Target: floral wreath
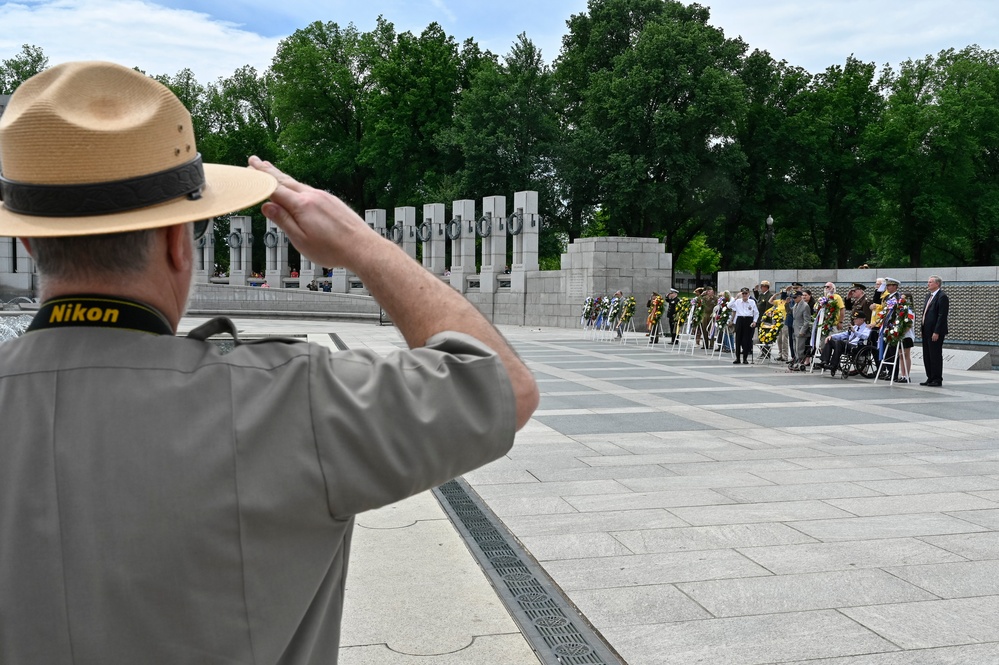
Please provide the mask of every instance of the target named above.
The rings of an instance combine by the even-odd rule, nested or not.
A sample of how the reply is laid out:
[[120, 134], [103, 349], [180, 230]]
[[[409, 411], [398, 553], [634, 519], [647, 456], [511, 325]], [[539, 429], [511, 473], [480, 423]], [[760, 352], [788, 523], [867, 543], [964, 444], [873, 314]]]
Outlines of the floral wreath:
[[584, 324], [588, 322], [592, 317], [594, 302], [593, 297], [587, 297], [584, 302], [581, 314], [581, 323]]
[[595, 297], [591, 314], [591, 322], [597, 323], [600, 322], [601, 317], [604, 312], [605, 302], [605, 298], [601, 296]]
[[654, 329], [661, 319], [664, 309], [664, 302], [663, 297], [657, 294], [652, 297], [649, 312], [647, 319], [647, 326], [650, 331]]
[[693, 299], [693, 305], [694, 311], [692, 320], [695, 325], [699, 325], [703, 317], [704, 312], [704, 308], [703, 303], [700, 297], [696, 297], [698, 298]]
[[611, 299], [608, 312], [608, 320], [613, 321], [617, 320], [621, 315], [622, 307], [624, 298], [623, 297]]
[[621, 313], [621, 323], [624, 324], [628, 323], [633, 317], [636, 307], [636, 301], [634, 296], [628, 296], [622, 300], [624, 300]]
[[820, 332], [820, 336], [823, 338], [827, 337], [834, 332], [836, 326], [837, 314], [840, 308], [838, 301], [834, 298], [822, 296], [818, 301], [816, 309], [814, 321], [818, 321], [819, 312], [825, 311]]
[[761, 325], [759, 332], [759, 340], [761, 344], [769, 345], [776, 341], [780, 331], [785, 322], [785, 314], [781, 308], [775, 306], [768, 309], [764, 314], [762, 320], [768, 320], [772, 322], [772, 325], [766, 328]]
[[686, 297], [682, 297], [677, 300], [677, 303], [675, 313], [675, 321], [681, 324], [685, 323], [691, 306], [691, 299]]
[[884, 340], [887, 344], [898, 344], [914, 324], [915, 314], [904, 295], [885, 304], [889, 309], [887, 317], [883, 320], [881, 329]]
[[731, 317], [732, 311], [727, 307], [728, 301], [723, 295], [718, 298], [718, 311], [715, 317], [715, 322], [718, 327], [721, 327], [727, 325]]

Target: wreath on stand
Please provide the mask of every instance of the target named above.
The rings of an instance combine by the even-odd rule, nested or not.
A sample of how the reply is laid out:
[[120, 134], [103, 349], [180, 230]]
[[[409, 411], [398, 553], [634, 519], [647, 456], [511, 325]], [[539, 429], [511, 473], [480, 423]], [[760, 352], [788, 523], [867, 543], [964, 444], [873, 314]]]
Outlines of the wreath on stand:
[[648, 330], [651, 332], [660, 321], [664, 311], [664, 299], [658, 294], [652, 297], [647, 322]]
[[622, 324], [627, 324], [632, 318], [636, 309], [636, 301], [634, 296], [628, 296], [624, 301], [622, 306], [621, 321]]
[[727, 325], [731, 318], [732, 311], [727, 307], [728, 301], [726, 297], [722, 296], [719, 297], [717, 302], [718, 306], [718, 310], [715, 316], [716, 327], [720, 328]]
[[592, 317], [594, 304], [594, 297], [587, 297], [584, 302], [581, 314], [581, 325], [586, 325]]
[[[761, 344], [769, 345], [775, 342], [785, 322], [785, 313], [777, 306], [767, 309], [763, 316], [759, 332], [759, 340]], [[765, 325], [769, 322], [769, 326]]]
[[624, 297], [612, 299], [610, 303], [608, 315], [608, 320], [612, 322], [619, 318], [621, 315]]
[[817, 321], [820, 312], [825, 311], [819, 337], [824, 338], [835, 332], [837, 317], [840, 307], [839, 303], [835, 298], [825, 297], [821, 297], [818, 301], [814, 321]]
[[886, 344], [898, 344], [914, 324], [915, 314], [904, 295], [892, 302], [886, 305], [890, 310], [887, 317], [882, 323], [882, 334]]
[[611, 298], [607, 297], [603, 297], [599, 299], [599, 308], [598, 313], [599, 315], [597, 320], [598, 324], [605, 324], [610, 320], [609, 315], [611, 307]]
[[682, 297], [677, 300], [674, 320], [678, 330], [678, 332], [682, 330], [686, 322], [692, 303], [692, 298]]
[[694, 326], [699, 326], [704, 314], [704, 305], [701, 298], [699, 297], [694, 300], [692, 304], [694, 312], [692, 321], [693, 321]]

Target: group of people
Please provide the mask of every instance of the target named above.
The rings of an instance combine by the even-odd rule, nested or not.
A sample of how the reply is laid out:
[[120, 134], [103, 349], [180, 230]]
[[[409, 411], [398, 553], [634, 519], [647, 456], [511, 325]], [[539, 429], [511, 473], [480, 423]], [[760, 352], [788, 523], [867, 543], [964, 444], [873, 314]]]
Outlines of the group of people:
[[[921, 317], [913, 309], [913, 294], [899, 292], [900, 282], [892, 277], [878, 278], [868, 294], [868, 286], [859, 282], [851, 284], [844, 299], [833, 282], [826, 282], [818, 296], [798, 282], [792, 282], [779, 291], [772, 290], [770, 281], [763, 280], [752, 289], [743, 287], [735, 299], [727, 290], [717, 296], [711, 286], [698, 287], [689, 301], [681, 300], [675, 288], [663, 299], [663, 317], [667, 322], [672, 344], [689, 319], [697, 345], [710, 350], [715, 341], [724, 342], [734, 335], [734, 364], [748, 364], [755, 342], [762, 343], [771, 354], [776, 349], [778, 361], [786, 362], [791, 370], [806, 370], [816, 354], [815, 368], [828, 369], [835, 375], [842, 354], [855, 346], [876, 340], [878, 358], [896, 359], [897, 382], [910, 383], [911, 351], [916, 339], [917, 327], [921, 338], [926, 379], [921, 385], [942, 386], [943, 342], [948, 330], [949, 300], [941, 289], [942, 279], [932, 275], [927, 282], [928, 295]], [[678, 316], [678, 309], [687, 306], [686, 317]], [[653, 294], [650, 305], [660, 296]]]

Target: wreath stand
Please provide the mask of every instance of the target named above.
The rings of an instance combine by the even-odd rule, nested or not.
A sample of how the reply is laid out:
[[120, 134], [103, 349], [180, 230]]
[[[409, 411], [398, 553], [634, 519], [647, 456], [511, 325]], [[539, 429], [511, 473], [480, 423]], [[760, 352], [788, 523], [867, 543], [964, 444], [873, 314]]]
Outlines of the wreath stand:
[[628, 332], [633, 333], [636, 335], [630, 339], [634, 339], [636, 345], [638, 344], [637, 333], [634, 322], [634, 317], [632, 317], [622, 324], [622, 336], [619, 343], [623, 345], [627, 344], [629, 339]]
[[[825, 315], [825, 310], [824, 308], [819, 311], [815, 324], [813, 326], [811, 342], [813, 350], [812, 361], [809, 366], [809, 373], [813, 373], [817, 357], [821, 358], [822, 345], [826, 338], [821, 335], [821, 331]], [[824, 373], [824, 369], [819, 372]]]
[[678, 336], [678, 342], [676, 345], [675, 353], [680, 354], [685, 354], [688, 344], [691, 348], [691, 356], [693, 353], [693, 348], [695, 345], [695, 333], [693, 329], [693, 318], [694, 308], [692, 303], [683, 326]]
[[[882, 371], [888, 369], [886, 381], [888, 381], [889, 387], [893, 386], [897, 367], [904, 368], [911, 382], [911, 366], [907, 366], [902, 352], [901, 337], [898, 342], [894, 343], [885, 344], [884, 349], [884, 353], [881, 358], [877, 372], [874, 378], [875, 383], [882, 378]], [[888, 360], [889, 349], [894, 349], [890, 360]]]
[[724, 353], [725, 353], [724, 348], [734, 349], [734, 335], [727, 330], [728, 324], [718, 325], [718, 333], [715, 342], [715, 347], [711, 353], [712, 359], [717, 351], [718, 360], [721, 360]]
[[649, 332], [649, 339], [646, 346], [648, 350], [653, 350], [654, 344], [656, 343], [655, 340], [661, 333], [662, 328], [661, 325], [661, 318], [660, 321], [657, 321]]

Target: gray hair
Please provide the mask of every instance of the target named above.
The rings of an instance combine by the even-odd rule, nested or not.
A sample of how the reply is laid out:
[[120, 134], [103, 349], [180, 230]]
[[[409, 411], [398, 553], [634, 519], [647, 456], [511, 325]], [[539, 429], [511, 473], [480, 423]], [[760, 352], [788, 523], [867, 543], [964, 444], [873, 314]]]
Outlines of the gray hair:
[[938, 287], [942, 286], [942, 278], [936, 275], [932, 275], [927, 279], [932, 280], [936, 283]]
[[153, 229], [100, 235], [41, 238], [30, 238], [31, 252], [41, 275], [60, 280], [107, 277], [138, 274], [148, 267], [154, 233]]

